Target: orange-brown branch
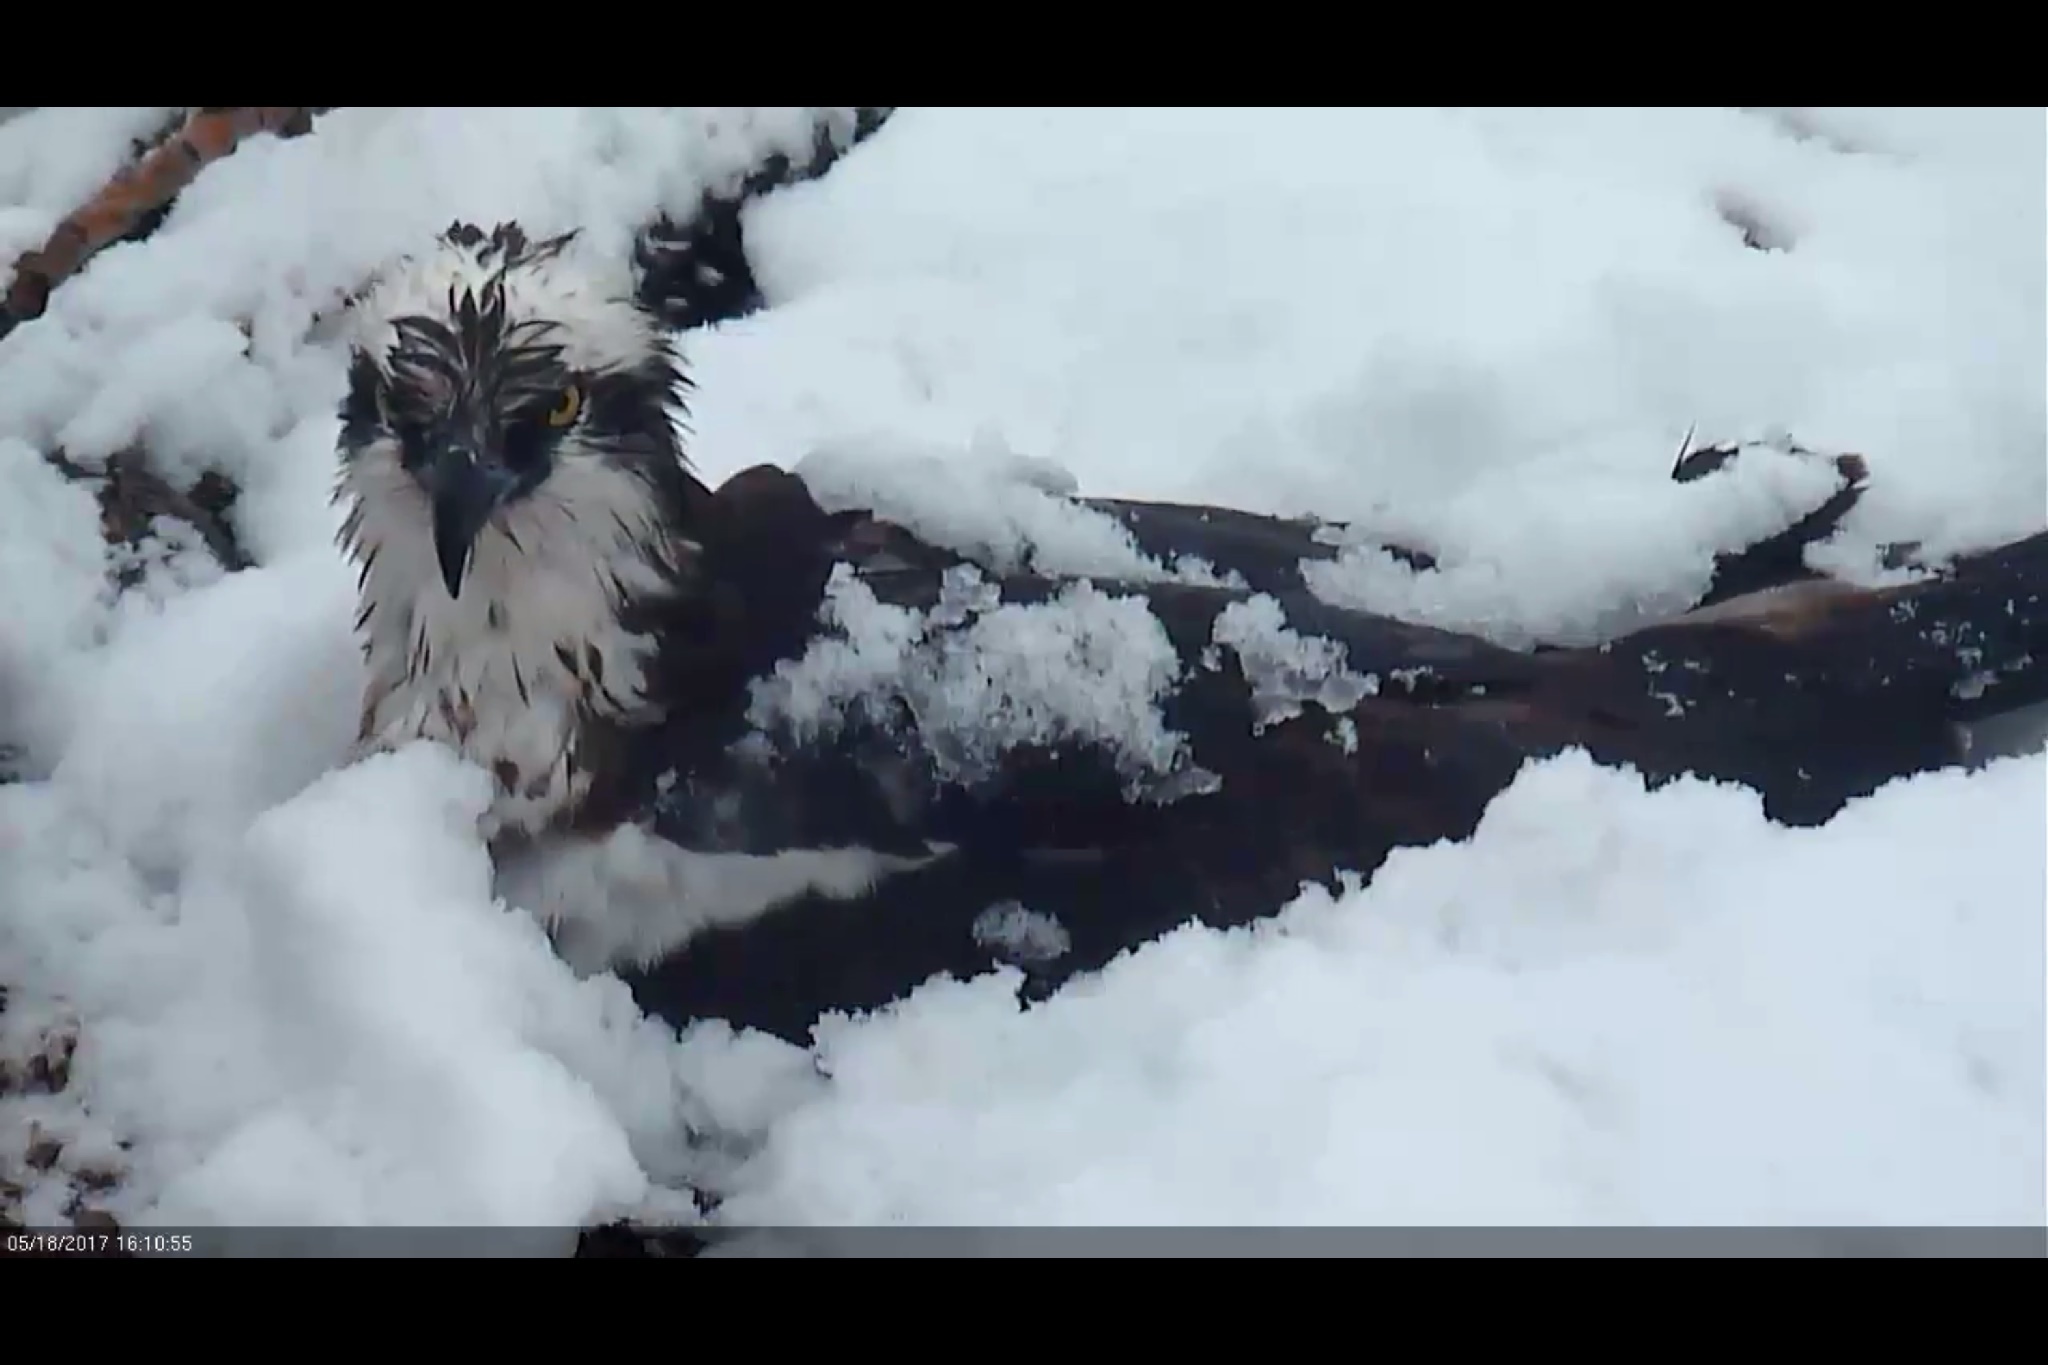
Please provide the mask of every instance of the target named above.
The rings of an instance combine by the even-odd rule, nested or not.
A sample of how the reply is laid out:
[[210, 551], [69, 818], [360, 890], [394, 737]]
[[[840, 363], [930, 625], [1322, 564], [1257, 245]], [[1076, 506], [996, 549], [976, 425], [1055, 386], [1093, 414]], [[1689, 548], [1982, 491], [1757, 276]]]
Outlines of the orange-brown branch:
[[86, 203], [66, 217], [40, 248], [28, 251], [16, 260], [0, 317], [0, 334], [43, 313], [52, 289], [80, 270], [101, 249], [133, 232], [152, 213], [168, 205], [209, 164], [230, 154], [245, 140], [263, 131], [289, 137], [309, 130], [313, 116], [329, 107], [232, 106], [193, 108], [178, 131], [120, 171]]

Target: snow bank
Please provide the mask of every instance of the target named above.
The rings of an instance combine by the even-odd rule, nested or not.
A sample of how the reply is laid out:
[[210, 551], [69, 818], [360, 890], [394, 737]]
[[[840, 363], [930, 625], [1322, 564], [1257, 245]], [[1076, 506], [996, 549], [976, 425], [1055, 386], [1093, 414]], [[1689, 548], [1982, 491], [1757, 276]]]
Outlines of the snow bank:
[[[1868, 454], [1875, 480], [1834, 559], [1869, 574], [1881, 544], [1921, 538], [1937, 554], [2030, 533], [2048, 520], [2048, 337], [2042, 326], [2048, 135], [2039, 110], [985, 108], [905, 110], [859, 160], [752, 213], [747, 228], [765, 290], [782, 308], [693, 346], [709, 396], [696, 426], [714, 470], [767, 460], [787, 466], [855, 432], [871, 445], [999, 449], [1067, 468], [1087, 493], [1200, 501], [1339, 520], [1437, 555], [1441, 574], [1362, 565], [1352, 595], [1378, 609], [1498, 635], [1589, 638], [1666, 609], [1705, 583], [1712, 549], [1770, 532], [1805, 510], [1824, 470], [1758, 460], [1723, 483], [1675, 488], [1666, 475], [1689, 429], [1697, 445], [1791, 433], [1810, 448]], [[1778, 226], [1789, 250], [1752, 251], [1719, 210], [1736, 191]], [[1850, 129], [1853, 152], [1794, 129]]]
[[[933, 987], [899, 1012], [825, 1029], [816, 1056], [707, 1025], [681, 1039], [636, 1017], [615, 981], [578, 981], [525, 918], [493, 908], [473, 824], [478, 779], [424, 750], [333, 773], [355, 721], [350, 584], [331, 543], [337, 357], [307, 339], [315, 314], [456, 217], [585, 230], [600, 249], [769, 150], [808, 146], [811, 110], [342, 108], [307, 139], [255, 142], [204, 173], [153, 239], [110, 249], [0, 346], [0, 722], [31, 780], [0, 788], [0, 1047], [69, 1013], [84, 1024], [65, 1092], [0, 1098], [0, 1170], [55, 1133], [63, 1154], [26, 1196], [28, 1221], [48, 1222], [101, 1165], [126, 1173], [107, 1206], [134, 1220], [534, 1224], [592, 1217], [709, 1170], [736, 1193], [732, 1219], [1063, 1222], [2039, 1220], [2042, 1200], [2041, 758], [1900, 785], [1815, 832], [1770, 830], [1744, 794], [1687, 786], [1656, 795], [1567, 758], [1526, 773], [1473, 843], [1401, 856], [1369, 892], [1297, 904], [1283, 932], [1181, 935], [1028, 1012], [1003, 978]], [[826, 179], [753, 210], [746, 228], [773, 311], [694, 337], [693, 455], [712, 479], [764, 460], [804, 470], [828, 496], [888, 503], [944, 539], [1058, 567], [1157, 572], [1113, 525], [1050, 500], [1057, 488], [1314, 513], [1437, 554], [1434, 576], [1357, 552], [1324, 571], [1326, 595], [1509, 637], [1602, 633], [1689, 596], [1717, 548], [1775, 528], [1810, 505], [1824, 470], [1767, 460], [1679, 490], [1666, 477], [1678, 444], [1793, 433], [1808, 447], [1866, 453], [1874, 483], [1830, 560], [1861, 574], [1881, 543], [1919, 538], [1935, 553], [2037, 530], [2048, 507], [2044, 446], [2044, 131], [2038, 110], [911, 109]], [[174, 480], [212, 465], [242, 484], [236, 528], [259, 567], [220, 581], [165, 544], [146, 591], [111, 597], [92, 499], [40, 460], [54, 446], [88, 463], [139, 440]], [[166, 111], [43, 108], [0, 124], [0, 249], [33, 243]], [[1288, 702], [1342, 665], [1295, 656], [1256, 613], [1232, 619]], [[998, 938], [1057, 908], [1014, 907]]]
[[[279, 563], [185, 595], [112, 639], [80, 703], [75, 738], [47, 782], [0, 788], [0, 958], [6, 977], [85, 1023], [65, 1108], [43, 1104], [42, 1133], [64, 1143], [64, 1175], [125, 1167], [132, 1181], [104, 1206], [126, 1216], [212, 1224], [573, 1224], [593, 1208], [641, 1198], [645, 1184], [621, 1119], [559, 1055], [636, 1023], [623, 995], [574, 981], [530, 921], [492, 908], [488, 863], [475, 827], [488, 791], [484, 777], [427, 748], [322, 777], [350, 740], [362, 679], [348, 629], [352, 583], [337, 561], [325, 556]], [[18, 1123], [3, 1139], [27, 1143]]]
[[[18, 1044], [71, 1020], [83, 1026], [63, 1094], [0, 1097], [0, 1169], [19, 1174], [29, 1147], [56, 1140], [62, 1155], [27, 1195], [29, 1221], [56, 1222], [80, 1185], [114, 1173], [122, 1183], [86, 1201], [137, 1222], [570, 1224], [645, 1196], [649, 1171], [674, 1180], [682, 1157], [678, 1081], [688, 1060], [667, 1030], [644, 1031], [618, 983], [578, 983], [529, 921], [494, 908], [470, 811], [481, 781], [427, 754], [334, 774], [356, 726], [362, 680], [352, 635], [354, 580], [334, 549], [333, 456], [342, 368], [312, 331], [318, 314], [456, 218], [518, 217], [535, 233], [580, 227], [596, 247], [625, 251], [633, 229], [779, 150], [807, 154], [822, 109], [358, 109], [337, 110], [309, 139], [258, 139], [201, 175], [151, 240], [112, 247], [54, 295], [46, 316], [0, 340], [0, 738], [33, 781], [0, 788], [0, 979], [9, 986], [4, 1037]], [[174, 543], [153, 547], [144, 588], [115, 598], [95, 500], [42, 459], [53, 448], [88, 466], [138, 442], [173, 483], [215, 467], [242, 486], [235, 527], [259, 567], [222, 581]], [[41, 240], [169, 110], [38, 109], [0, 127], [0, 244], [16, 251]]]
[[1229, 934], [1187, 930], [1026, 1012], [1013, 997], [1020, 975], [930, 986], [886, 1017], [822, 1029], [817, 1051], [833, 1087], [783, 1117], [737, 1182], [722, 1216], [738, 1226], [1639, 1224], [1668, 1225], [2039, 1224], [2044, 1178], [2042, 758], [2008, 760], [1973, 777], [1935, 776], [1887, 789], [1819, 831], [1773, 828], [1749, 793], [1689, 782], [1646, 796], [1638, 779], [1569, 755], [1534, 767], [1496, 802], [1470, 844], [1397, 852], [1368, 890], [1303, 896], [1275, 925]]

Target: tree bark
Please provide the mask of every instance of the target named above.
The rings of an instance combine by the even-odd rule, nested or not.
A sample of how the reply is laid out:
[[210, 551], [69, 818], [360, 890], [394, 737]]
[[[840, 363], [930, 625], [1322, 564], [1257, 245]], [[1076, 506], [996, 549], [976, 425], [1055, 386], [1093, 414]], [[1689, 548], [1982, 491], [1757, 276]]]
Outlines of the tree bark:
[[309, 131], [314, 117], [330, 107], [194, 107], [177, 131], [113, 177], [96, 195], [63, 219], [42, 246], [17, 258], [0, 309], [0, 336], [44, 314], [51, 292], [108, 245], [143, 234], [207, 165], [232, 153], [243, 141], [264, 131], [288, 137]]
[[[1879, 591], [1796, 577], [1590, 648], [1514, 651], [1468, 636], [1321, 603], [1283, 568], [1319, 551], [1304, 525], [1214, 510], [1103, 502], [1133, 525], [1178, 526], [1179, 548], [1246, 571], [1251, 590], [1156, 582], [1096, 583], [1102, 593], [1140, 597], [1171, 641], [1182, 679], [1163, 707], [1164, 723], [1187, 737], [1194, 785], [1171, 799], [1134, 799], [1108, 747], [1081, 741], [1011, 747], [978, 781], [948, 781], [944, 746], [904, 708], [869, 715], [824, 742], [770, 732], [772, 760], [746, 754], [748, 688], [817, 638], [819, 608], [833, 564], [850, 563], [880, 603], [930, 613], [965, 560], [862, 513], [824, 514], [794, 477], [764, 468], [719, 489], [706, 522], [713, 591], [695, 621], [673, 625], [677, 721], [654, 743], [639, 743], [592, 814], [596, 824], [640, 818], [681, 847], [714, 854], [860, 846], [909, 853], [940, 842], [955, 852], [852, 901], [810, 897], [743, 926], [705, 933], [653, 968], [625, 975], [644, 1006], [679, 1023], [714, 1016], [801, 1042], [821, 1012], [879, 1008], [936, 974], [974, 975], [1006, 960], [1025, 968], [1036, 996], [1192, 919], [1225, 928], [1274, 914], [1309, 881], [1335, 886], [1345, 872], [1370, 877], [1393, 848], [1469, 838], [1489, 803], [1529, 761], [1576, 748], [1660, 784], [1687, 774], [1747, 785], [1780, 823], [1814, 825], [1893, 778], [1965, 761], [1958, 724], [2048, 699], [2048, 535], [1966, 557], [1925, 581]], [[1291, 630], [1343, 644], [1351, 672], [1380, 680], [1377, 689], [1268, 724], [1268, 701], [1232, 649], [1212, 650], [1218, 615], [1262, 591], [1276, 599]], [[1058, 919], [1066, 950], [1047, 960], [1006, 959], [975, 927], [985, 911], [1014, 904]], [[1046, 602], [1069, 584], [1026, 573], [985, 574], [1004, 604]], [[1759, 561], [1733, 553], [1723, 566], [1738, 579]], [[928, 639], [970, 627], [930, 622]]]

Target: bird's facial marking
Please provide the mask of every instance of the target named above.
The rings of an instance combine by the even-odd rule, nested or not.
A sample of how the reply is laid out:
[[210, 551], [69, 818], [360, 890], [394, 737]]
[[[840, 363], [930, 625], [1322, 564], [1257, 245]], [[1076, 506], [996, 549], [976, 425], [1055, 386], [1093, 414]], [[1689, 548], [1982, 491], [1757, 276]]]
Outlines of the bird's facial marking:
[[[508, 510], [535, 496], [570, 458], [632, 448], [643, 454], [671, 449], [663, 411], [678, 378], [655, 320], [633, 300], [630, 276], [617, 276], [604, 260], [571, 258], [566, 252], [576, 233], [534, 242], [517, 224], [502, 224], [490, 232], [459, 222], [446, 231], [432, 254], [399, 262], [352, 304], [350, 390], [343, 408], [345, 458], [385, 441], [432, 508], [436, 554], [451, 597], [468, 577], [478, 537], [489, 527], [507, 528]], [[612, 402], [597, 401], [608, 387]]]
[[391, 348], [357, 376], [372, 384], [378, 432], [396, 441], [399, 465], [413, 478], [431, 504], [433, 536], [444, 583], [451, 597], [459, 597], [479, 536], [509, 508], [532, 496], [555, 472], [563, 443], [577, 430], [587, 378], [568, 369], [556, 320], [511, 315], [503, 269], [476, 285], [447, 285], [444, 314], [408, 313], [390, 319]]

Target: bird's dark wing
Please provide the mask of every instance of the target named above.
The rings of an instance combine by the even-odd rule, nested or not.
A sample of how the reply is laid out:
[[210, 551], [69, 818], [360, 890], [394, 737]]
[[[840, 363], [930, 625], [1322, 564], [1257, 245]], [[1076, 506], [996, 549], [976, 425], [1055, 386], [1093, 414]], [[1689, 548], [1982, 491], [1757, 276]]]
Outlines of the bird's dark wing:
[[853, 845], [906, 854], [925, 850], [918, 827], [875, 799], [883, 757], [854, 743], [787, 750], [772, 769], [746, 756], [751, 687], [783, 663], [800, 657], [820, 631], [818, 614], [834, 564], [855, 561], [878, 573], [891, 565], [885, 546], [915, 557], [918, 572], [934, 580], [958, 559], [857, 514], [827, 515], [798, 478], [764, 465], [742, 472], [697, 503], [690, 516], [693, 535], [703, 548], [693, 592], [635, 621], [661, 641], [653, 689], [667, 713], [662, 725], [600, 738], [606, 749], [577, 824], [598, 831], [626, 821], [647, 822], [673, 842], [699, 851], [758, 854]]
[[[1748, 783], [1780, 820], [1815, 821], [1892, 777], [1956, 760], [1953, 722], [1980, 710], [2042, 701], [2048, 655], [2048, 537], [1961, 561], [1936, 580], [1882, 592], [1819, 586], [1779, 598], [1737, 599], [1598, 648], [1522, 653], [1463, 636], [1328, 606], [1274, 574], [1261, 574], [1289, 630], [1343, 645], [1347, 669], [1378, 684], [1273, 721], [1272, 677], [1253, 678], [1235, 650], [1214, 648], [1218, 616], [1257, 592], [1161, 582], [1094, 584], [1100, 594], [1137, 600], [1170, 642], [1180, 677], [1160, 705], [1164, 726], [1186, 737], [1185, 764], [1136, 797], [1114, 747], [1082, 739], [1014, 745], [971, 780], [959, 780], [943, 744], [903, 707], [875, 709], [824, 741], [802, 741], [746, 722], [746, 687], [828, 635], [817, 614], [834, 565], [849, 565], [878, 603], [922, 613], [930, 641], [972, 629], [972, 617], [938, 611], [964, 561], [860, 514], [823, 515], [789, 475], [758, 470], [720, 491], [722, 540], [714, 552], [727, 609], [680, 658], [698, 699], [661, 753], [683, 776], [661, 801], [663, 831], [690, 847], [757, 851], [854, 843], [910, 849], [937, 840], [956, 852], [853, 901], [807, 900], [739, 930], [712, 932], [632, 982], [644, 1003], [673, 1018], [715, 1016], [800, 1039], [821, 1011], [880, 1007], [937, 973], [973, 974], [1012, 960], [1042, 991], [1190, 920], [1228, 927], [1273, 913], [1307, 883], [1372, 872], [1393, 847], [1464, 838], [1526, 760], [1576, 746], [1659, 781], [1689, 772]], [[1219, 544], [1285, 543], [1295, 531], [1224, 514], [1222, 539], [1191, 548], [1229, 569]], [[1071, 586], [1027, 573], [988, 579], [1003, 605], [1047, 603]]]

